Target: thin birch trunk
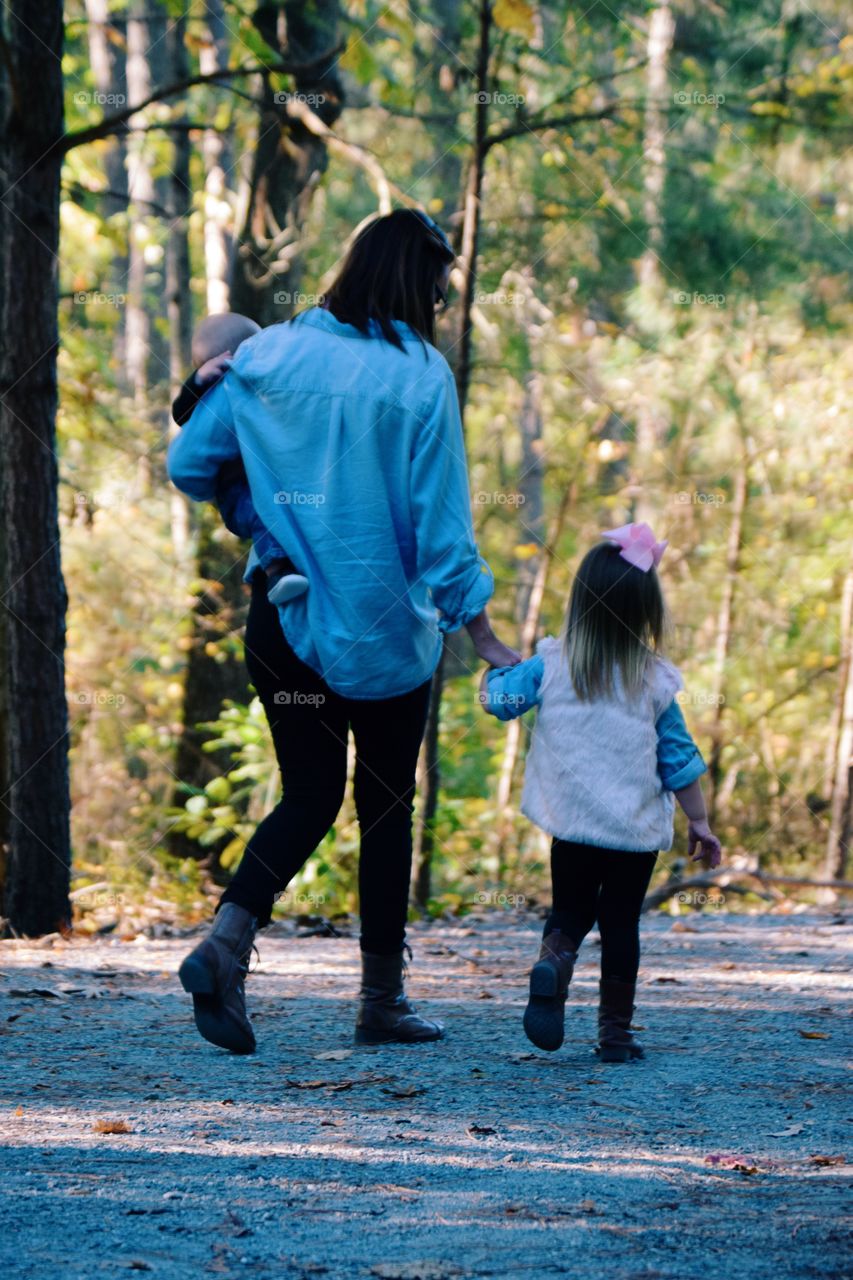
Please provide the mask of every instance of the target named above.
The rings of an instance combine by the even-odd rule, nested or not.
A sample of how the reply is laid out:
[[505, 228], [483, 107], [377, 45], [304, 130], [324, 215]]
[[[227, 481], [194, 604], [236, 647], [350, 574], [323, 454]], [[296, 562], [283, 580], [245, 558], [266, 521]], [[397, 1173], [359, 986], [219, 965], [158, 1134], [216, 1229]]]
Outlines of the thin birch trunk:
[[844, 677], [840, 689], [842, 710], [838, 733], [825, 862], [825, 878], [843, 880], [848, 866], [851, 835], [851, 814], [853, 810], [853, 630], [850, 626], [853, 596], [853, 570], [846, 576], [842, 606], [842, 655], [841, 666]]
[[[664, 286], [660, 263], [664, 247], [664, 190], [666, 178], [666, 154], [665, 143], [668, 114], [665, 104], [669, 81], [669, 63], [675, 27], [672, 11], [668, 2], [655, 5], [649, 19], [647, 46], [646, 100], [643, 146], [645, 247], [639, 263], [639, 283], [658, 303]], [[653, 523], [657, 510], [652, 487], [657, 467], [657, 458], [668, 424], [667, 416], [655, 390], [648, 388], [637, 413], [634, 479], [634, 519]]]
[[[210, 129], [205, 131], [202, 143], [202, 154], [205, 174], [204, 189], [204, 249], [207, 307], [209, 314], [218, 314], [228, 311], [230, 300], [229, 283], [233, 249], [233, 211], [231, 186], [229, 181], [233, 166], [232, 148], [229, 135], [218, 130]], [[222, 0], [209, 0], [206, 5], [207, 37], [199, 53], [199, 68], [204, 75], [227, 67], [229, 56], [229, 39]]]

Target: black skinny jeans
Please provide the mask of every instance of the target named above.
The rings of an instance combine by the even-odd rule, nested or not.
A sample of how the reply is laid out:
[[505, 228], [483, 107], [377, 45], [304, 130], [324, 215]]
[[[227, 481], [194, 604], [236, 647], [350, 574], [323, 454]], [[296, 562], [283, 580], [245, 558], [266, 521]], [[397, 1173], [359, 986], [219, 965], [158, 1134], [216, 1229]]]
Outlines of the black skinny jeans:
[[624, 982], [636, 982], [640, 957], [639, 924], [643, 901], [654, 869], [657, 852], [632, 852], [603, 848], [566, 841], [554, 838], [551, 848], [551, 864], [553, 895], [553, 910], [546, 923], [545, 935], [557, 928], [579, 945], [597, 920], [601, 939], [601, 975], [603, 979], [617, 979]]
[[342, 803], [346, 783], [348, 730], [352, 726], [356, 750], [354, 797], [361, 835], [359, 873], [362, 951], [389, 955], [403, 950], [412, 860], [412, 812], [417, 761], [428, 709], [430, 680], [402, 696], [374, 701], [348, 699], [333, 692], [317, 674], [296, 656], [282, 633], [276, 609], [267, 599], [265, 575], [255, 574], [245, 640], [246, 664], [268, 719], [283, 783], [282, 800], [255, 830], [222, 902], [234, 902], [256, 915], [260, 928], [268, 923], [275, 895], [284, 890], [333, 825]]

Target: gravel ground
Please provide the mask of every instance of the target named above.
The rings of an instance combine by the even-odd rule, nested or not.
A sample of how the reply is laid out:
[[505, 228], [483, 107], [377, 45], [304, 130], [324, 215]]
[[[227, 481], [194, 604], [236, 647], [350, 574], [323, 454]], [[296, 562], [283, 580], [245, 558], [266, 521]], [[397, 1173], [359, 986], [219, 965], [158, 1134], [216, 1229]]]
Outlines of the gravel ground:
[[212, 1275], [299, 1278], [579, 1277], [782, 1280], [853, 1275], [842, 1201], [849, 1182], [849, 1105], [845, 1116], [844, 1016], [849, 1013], [851, 930], [831, 915], [739, 916], [717, 912], [675, 921], [662, 915], [644, 921], [645, 947], [636, 1019], [649, 1055], [641, 1065], [600, 1066], [593, 1053], [598, 951], [594, 935], [586, 943], [574, 982], [566, 1044], [557, 1055], [532, 1050], [521, 1030], [526, 971], [535, 952], [539, 922], [511, 911], [413, 929], [412, 995], [447, 1022], [448, 1039], [439, 1045], [355, 1049], [352, 1034], [358, 955], [354, 938], [296, 937], [293, 926], [278, 925], [260, 939], [261, 965], [249, 980], [259, 1051], [252, 1058], [234, 1058], [199, 1041], [175, 973], [188, 939], [0, 942], [3, 1048], [0, 1267], [33, 1280], [149, 1272], [166, 1280]]

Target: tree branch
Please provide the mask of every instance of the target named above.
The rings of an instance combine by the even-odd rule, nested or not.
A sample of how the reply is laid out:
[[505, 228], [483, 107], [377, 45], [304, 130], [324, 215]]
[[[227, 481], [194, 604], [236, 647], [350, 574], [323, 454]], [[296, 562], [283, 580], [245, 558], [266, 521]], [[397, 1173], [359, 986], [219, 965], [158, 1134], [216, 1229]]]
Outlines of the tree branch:
[[121, 131], [132, 116], [154, 104], [180, 94], [193, 87], [206, 84], [211, 85], [237, 77], [274, 74], [302, 75], [340, 53], [343, 46], [339, 44], [318, 57], [304, 63], [281, 62], [268, 65], [256, 64], [227, 69], [218, 69], [208, 73], [194, 75], [156, 89], [142, 102], [128, 106], [91, 126], [66, 133], [55, 146], [63, 155], [72, 149], [104, 138]]
[[605, 119], [613, 116], [621, 109], [628, 106], [641, 106], [641, 103], [616, 100], [607, 104], [599, 110], [537, 119], [533, 118], [488, 135], [484, 142], [487, 150], [499, 143], [530, 133], [545, 129], [569, 127], [580, 122]]

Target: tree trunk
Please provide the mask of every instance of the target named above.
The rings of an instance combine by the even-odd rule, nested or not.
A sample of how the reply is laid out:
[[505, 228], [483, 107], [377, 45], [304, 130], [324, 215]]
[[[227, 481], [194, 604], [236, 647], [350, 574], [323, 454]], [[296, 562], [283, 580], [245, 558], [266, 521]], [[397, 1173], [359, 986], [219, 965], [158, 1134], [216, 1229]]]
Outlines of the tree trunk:
[[[162, 183], [155, 182], [150, 135], [140, 132], [130, 135], [126, 156], [129, 198], [128, 267], [125, 317], [127, 382], [133, 396], [135, 413], [143, 429], [143, 447], [138, 458], [138, 477], [143, 490], [150, 486], [151, 469], [148, 455], [153, 417], [149, 394], [151, 384], [165, 381], [168, 374], [168, 352], [151, 319], [159, 312], [164, 290], [155, 208], [164, 206], [166, 198]], [[166, 18], [162, 0], [131, 0], [127, 29], [126, 79], [130, 104], [141, 102], [162, 79], [165, 66]], [[133, 116], [129, 123], [134, 126], [144, 123], [144, 116]]]
[[[665, 105], [669, 79], [669, 59], [672, 48], [675, 25], [671, 8], [665, 0], [652, 10], [648, 25], [645, 122], [643, 139], [645, 248], [639, 263], [639, 284], [648, 295], [644, 306], [649, 308], [660, 305], [665, 285], [660, 268], [664, 241], [664, 190], [666, 175], [666, 157], [665, 142], [668, 115]], [[653, 523], [658, 510], [651, 487], [656, 471], [657, 458], [668, 424], [666, 413], [654, 390], [649, 387], [637, 413], [633, 519]]]
[[[231, 307], [265, 326], [291, 316], [301, 285], [301, 245], [302, 231], [310, 204], [327, 164], [327, 146], [288, 106], [290, 94], [274, 90], [267, 77], [262, 82], [258, 136], [253, 160], [245, 219], [238, 239], [231, 285]], [[300, 0], [261, 1], [252, 20], [259, 33], [280, 56], [308, 63], [336, 45], [340, 11], [339, 0], [317, 0], [308, 7]], [[296, 104], [306, 103], [324, 125], [331, 126], [343, 109], [343, 91], [335, 57], [295, 76]]]
[[721, 777], [721, 761], [723, 746], [723, 720], [725, 700], [725, 677], [732, 630], [734, 597], [740, 568], [744, 519], [747, 504], [749, 459], [746, 438], [742, 437], [742, 452], [735, 475], [735, 485], [726, 554], [725, 573], [717, 619], [714, 658], [712, 695], [713, 713], [711, 730], [712, 742], [708, 763], [708, 815], [712, 827], [717, 816]]
[[[458, 355], [454, 369], [460, 412], [464, 419], [471, 374], [472, 350], [472, 315], [481, 213], [481, 198], [487, 147], [489, 65], [491, 33], [491, 8], [488, 0], [480, 0], [480, 34], [476, 75], [476, 115], [475, 136], [466, 185], [461, 243], [457, 269], [461, 276], [460, 291], [462, 301]], [[432, 863], [435, 842], [434, 825], [440, 788], [439, 743], [440, 706], [443, 688], [443, 660], [434, 675], [428, 714], [421, 774], [421, 805], [415, 836], [416, 879], [415, 884], [415, 903], [421, 910], [425, 909], [431, 895]]]
[[[169, 178], [169, 207], [170, 217], [166, 261], [166, 291], [169, 338], [169, 368], [171, 399], [177, 395], [191, 362], [192, 309], [189, 219], [192, 203], [190, 180], [190, 144], [188, 132], [177, 128], [173, 134], [171, 168]], [[186, 47], [186, 18], [180, 17], [169, 21], [166, 38], [170, 80], [177, 82], [188, 75], [188, 61]], [[177, 560], [185, 560], [188, 550], [190, 526], [188, 499], [172, 486], [170, 494], [172, 543]], [[170, 419], [169, 432], [171, 437], [179, 429]]]
[[[544, 553], [539, 560], [535, 578], [527, 599], [527, 607], [520, 634], [520, 650], [523, 658], [530, 657], [534, 650], [543, 600], [549, 573], [570, 506], [577, 496], [572, 485], [565, 485], [560, 505]], [[512, 829], [515, 812], [510, 806], [514, 777], [520, 751], [524, 727], [522, 717], [509, 722], [497, 788], [496, 801], [497, 824], [496, 849], [499, 862], [503, 857], [505, 846]]]
[[[230, 300], [229, 280], [233, 247], [231, 194], [229, 180], [233, 162], [229, 135], [210, 128], [204, 134], [202, 148], [205, 175], [204, 190], [204, 252], [206, 283], [207, 309], [210, 314], [220, 314], [229, 310]], [[207, 7], [207, 38], [200, 51], [199, 60], [200, 71], [205, 75], [228, 66], [229, 38], [222, 0], [208, 0]]]
[[4, 56], [0, 72], [0, 118], [2, 122], [4, 198], [0, 205], [0, 432], [3, 452], [0, 467], [0, 588], [4, 605], [0, 622], [0, 836], [3, 862], [2, 911], [13, 933], [36, 935], [66, 928], [70, 919], [69, 888], [70, 858], [67, 708], [64, 685], [66, 593], [61, 569], [57, 498], [58, 475], [55, 437], [60, 166], [59, 140], [63, 131], [62, 0], [8, 0], [3, 16]]
[[[110, 110], [113, 104], [122, 106], [127, 94], [124, 30], [116, 22], [118, 15], [106, 0], [86, 0], [89, 58], [96, 90], [101, 97], [103, 112]], [[104, 140], [101, 153], [106, 185], [101, 211], [105, 218], [126, 219], [128, 208], [128, 186], [126, 164], [126, 131], [119, 131], [115, 136]], [[126, 291], [128, 264], [126, 241], [125, 247], [116, 249], [113, 258], [111, 272], [104, 285], [106, 293], [122, 296]], [[114, 357], [119, 378], [124, 379], [126, 367], [125, 342], [125, 311], [121, 307], [114, 350]], [[122, 237], [126, 231], [122, 225]]]
[[523, 372], [523, 394], [520, 425], [522, 451], [518, 487], [518, 544], [528, 550], [538, 549], [535, 555], [526, 554], [516, 561], [516, 618], [520, 629], [528, 616], [528, 605], [541, 562], [544, 532], [542, 433], [542, 378], [539, 349], [542, 324], [547, 315], [545, 308], [540, 305], [535, 295], [532, 269], [528, 266], [522, 273], [525, 300], [523, 314], [525, 349], [525, 366]]
[[833, 787], [831, 799], [825, 863], [825, 875], [827, 879], [844, 880], [848, 866], [853, 810], [853, 629], [851, 625], [851, 613], [853, 609], [853, 569], [846, 576], [842, 604], [842, 636], [840, 696], [841, 710], [833, 772]]

